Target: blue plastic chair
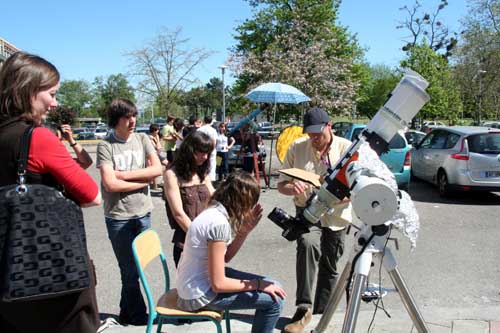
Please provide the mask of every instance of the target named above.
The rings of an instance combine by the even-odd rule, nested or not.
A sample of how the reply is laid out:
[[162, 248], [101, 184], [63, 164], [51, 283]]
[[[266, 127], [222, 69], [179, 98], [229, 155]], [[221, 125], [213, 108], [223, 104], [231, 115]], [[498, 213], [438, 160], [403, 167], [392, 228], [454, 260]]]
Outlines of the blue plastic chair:
[[[211, 321], [216, 325], [217, 333], [222, 333], [221, 322], [223, 318], [223, 313], [226, 321], [226, 332], [230, 333], [230, 317], [228, 309], [224, 313], [213, 311], [202, 311], [190, 312], [179, 309], [176, 304], [178, 296], [175, 288], [171, 289], [168, 268], [163, 250], [157, 233], [150, 228], [137, 236], [132, 243], [132, 248], [135, 261], [143, 287], [147, 297], [149, 313], [147, 328], [145, 333], [150, 333], [155, 319], [158, 319], [158, 324], [157, 333], [161, 332], [162, 323], [167, 319], [177, 320], [180, 319], [188, 319], [194, 322], [199, 321]], [[148, 282], [144, 273], [145, 268], [156, 258], [159, 258], [162, 264], [165, 280], [165, 293], [160, 297], [155, 305], [153, 297]]]

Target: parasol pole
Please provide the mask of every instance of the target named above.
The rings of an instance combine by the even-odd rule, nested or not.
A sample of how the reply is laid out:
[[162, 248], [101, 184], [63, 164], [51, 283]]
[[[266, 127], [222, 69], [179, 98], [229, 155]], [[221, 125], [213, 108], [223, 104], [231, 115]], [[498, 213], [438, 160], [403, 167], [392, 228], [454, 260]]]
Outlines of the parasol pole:
[[267, 187], [269, 190], [271, 187], [271, 182], [272, 176], [271, 171], [273, 147], [274, 135], [275, 118], [276, 108], [276, 103], [275, 101], [273, 108], [273, 120], [271, 130], [271, 142], [269, 159], [268, 174], [267, 173], [268, 178], [268, 182]]

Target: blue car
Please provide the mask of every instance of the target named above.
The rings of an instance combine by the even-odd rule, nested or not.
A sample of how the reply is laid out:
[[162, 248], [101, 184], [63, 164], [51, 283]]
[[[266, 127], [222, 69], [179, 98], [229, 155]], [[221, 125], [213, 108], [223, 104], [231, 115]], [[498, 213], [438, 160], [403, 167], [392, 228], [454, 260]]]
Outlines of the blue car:
[[[410, 150], [411, 148], [404, 137], [399, 134], [396, 134], [389, 144], [389, 151], [380, 156], [381, 160], [385, 163], [395, 176], [399, 188], [408, 192], [411, 172], [411, 155]], [[366, 126], [358, 124], [354, 124], [344, 133], [344, 137], [352, 141], [355, 138], [359, 135]]]

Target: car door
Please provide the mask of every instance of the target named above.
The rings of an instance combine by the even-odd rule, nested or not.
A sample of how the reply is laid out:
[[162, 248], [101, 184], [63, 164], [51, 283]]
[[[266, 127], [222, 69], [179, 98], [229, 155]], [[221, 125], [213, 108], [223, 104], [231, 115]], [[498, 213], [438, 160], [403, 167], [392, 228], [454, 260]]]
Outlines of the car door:
[[469, 154], [468, 167], [470, 176], [474, 181], [485, 182], [490, 182], [494, 184], [500, 182], [500, 132], [492, 132], [488, 133], [484, 133], [470, 136], [467, 138], [469, 150]]
[[426, 136], [416, 150], [414, 155], [412, 157], [412, 169], [414, 174], [418, 177], [429, 181], [433, 181], [439, 167], [443, 162], [445, 157], [443, 151], [445, 147], [447, 136], [447, 132], [442, 130], [434, 130]]
[[425, 158], [427, 166], [426, 169], [426, 178], [434, 182], [436, 181], [437, 172], [441, 166], [443, 166], [446, 159], [449, 155], [449, 149], [447, 149], [446, 145], [449, 133], [448, 131], [442, 130], [436, 130], [436, 134], [430, 144], [430, 148]]
[[426, 159], [428, 155], [428, 151], [430, 148], [430, 144], [437, 132], [431, 132], [423, 138], [421, 142], [413, 150], [411, 156], [411, 166], [412, 174], [421, 179], [427, 180], [425, 171], [427, 167], [426, 164]]

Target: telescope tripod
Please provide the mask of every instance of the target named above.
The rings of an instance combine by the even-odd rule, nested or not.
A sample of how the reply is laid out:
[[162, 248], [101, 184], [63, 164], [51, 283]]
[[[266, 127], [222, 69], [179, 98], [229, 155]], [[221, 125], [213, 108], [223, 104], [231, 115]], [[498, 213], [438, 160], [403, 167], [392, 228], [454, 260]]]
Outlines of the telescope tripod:
[[379, 257], [398, 292], [404, 305], [418, 332], [425, 333], [429, 331], [419, 310], [398, 268], [397, 262], [390, 249], [385, 246], [387, 241], [389, 228], [383, 225], [373, 227], [373, 229], [385, 228], [381, 232], [375, 231], [377, 234], [372, 236], [372, 226], [364, 225], [362, 229], [358, 233], [354, 249], [354, 253], [359, 253], [368, 240], [369, 242], [362, 253], [349, 259], [340, 277], [321, 318], [316, 327], [311, 333], [319, 333], [325, 331], [339, 303], [349, 281], [351, 271], [354, 259], [358, 257], [355, 264], [353, 273], [352, 286], [345, 314], [342, 331], [344, 333], [355, 331], [356, 322], [360, 306], [361, 296], [371, 268], [373, 257]]

